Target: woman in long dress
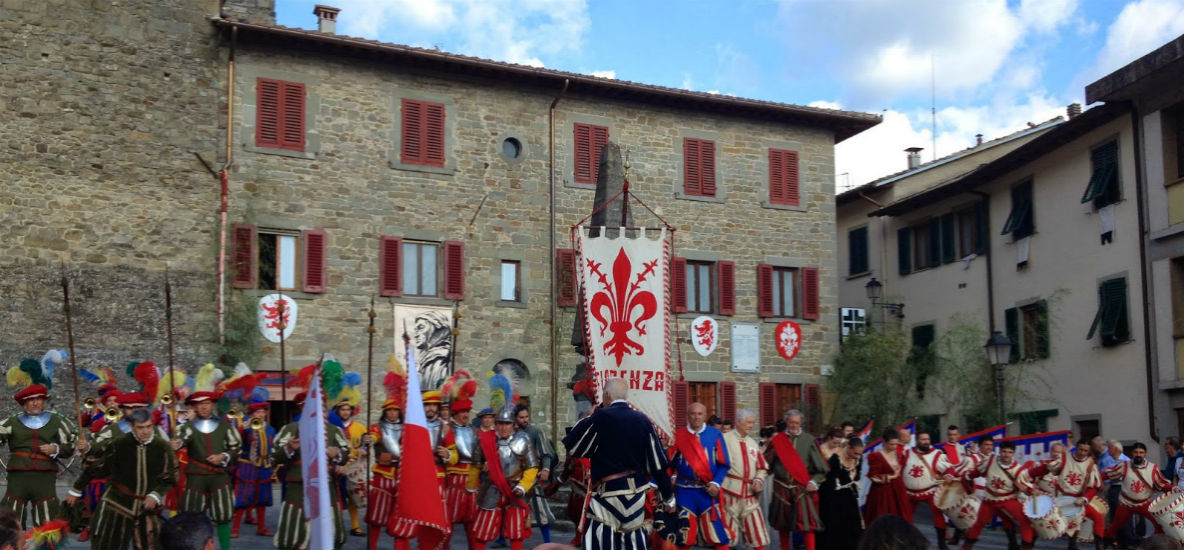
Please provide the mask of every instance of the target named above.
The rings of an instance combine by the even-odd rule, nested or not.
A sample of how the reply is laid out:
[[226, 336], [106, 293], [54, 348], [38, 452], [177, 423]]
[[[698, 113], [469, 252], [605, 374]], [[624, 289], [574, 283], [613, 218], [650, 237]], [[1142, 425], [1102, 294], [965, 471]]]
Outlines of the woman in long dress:
[[875, 451], [868, 454], [866, 459], [869, 464], [868, 476], [872, 483], [865, 505], [864, 516], [865, 524], [870, 526], [876, 518], [887, 514], [900, 516], [907, 521], [913, 522], [908, 496], [901, 476], [905, 457], [899, 445], [899, 436], [896, 430], [888, 429], [883, 433], [883, 445]]
[[828, 460], [829, 471], [823, 485], [819, 490], [821, 515], [825, 529], [819, 537], [819, 548], [849, 550], [857, 548], [863, 527], [858, 498], [862, 475], [861, 470], [864, 444], [861, 439], [853, 437], [842, 447], [843, 453], [833, 453]]
[[843, 433], [843, 429], [837, 426], [831, 426], [828, 430], [822, 441], [819, 445], [819, 449], [825, 463], [829, 461], [831, 457], [837, 455], [841, 456], [844, 454], [845, 438]]

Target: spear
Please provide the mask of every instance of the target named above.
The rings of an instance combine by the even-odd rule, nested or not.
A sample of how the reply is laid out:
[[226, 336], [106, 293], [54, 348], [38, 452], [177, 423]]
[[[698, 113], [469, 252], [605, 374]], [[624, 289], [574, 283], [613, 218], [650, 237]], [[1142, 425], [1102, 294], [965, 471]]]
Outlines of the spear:
[[[286, 320], [285, 311], [286, 303], [283, 295], [279, 293], [277, 302], [279, 315], [278, 316], [279, 355], [280, 359], [281, 377], [282, 404], [285, 420], [292, 418], [289, 414], [289, 404], [286, 393], [287, 371], [286, 372], [285, 359], [284, 333], [286, 326]], [[321, 367], [321, 357], [319, 363]]]
[[79, 391], [78, 372], [75, 355], [69, 294], [69, 286], [64, 263], [61, 266], [61, 281], [64, 299], [64, 310], [69, 356], [73, 378], [73, 388], [75, 413], [75, 418], [78, 423], [80, 434], [85, 433], [81, 413]]
[[[373, 357], [373, 349], [374, 339], [376, 331], [375, 322], [377, 315], [375, 308], [375, 294], [371, 299], [369, 314], [367, 369], [367, 391], [365, 415], [365, 424], [367, 431], [371, 432], [370, 416], [372, 409]], [[366, 457], [366, 472], [371, 472], [372, 468], [371, 465], [372, 453], [370, 449], [370, 445], [364, 445]], [[369, 509], [370, 504], [369, 491], [365, 493], [365, 507]], [[371, 524], [365, 527], [369, 530], [374, 528]]]
[[169, 274], [169, 267], [167, 263], [165, 274], [166, 328], [167, 343], [168, 371], [170, 394], [169, 415], [170, 419], [167, 423], [170, 437], [172, 438], [177, 409], [174, 376], [174, 348], [172, 326], [172, 293]]

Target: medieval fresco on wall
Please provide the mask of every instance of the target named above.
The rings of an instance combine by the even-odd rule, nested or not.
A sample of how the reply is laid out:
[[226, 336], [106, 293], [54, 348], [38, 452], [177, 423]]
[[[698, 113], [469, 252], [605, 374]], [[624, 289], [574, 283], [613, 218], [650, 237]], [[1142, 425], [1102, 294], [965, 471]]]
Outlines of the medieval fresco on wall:
[[407, 332], [417, 360], [421, 389], [425, 391], [439, 388], [451, 373], [452, 323], [452, 307], [443, 307], [394, 304], [394, 337], [395, 353], [397, 357], [405, 357], [406, 351], [404, 336]]

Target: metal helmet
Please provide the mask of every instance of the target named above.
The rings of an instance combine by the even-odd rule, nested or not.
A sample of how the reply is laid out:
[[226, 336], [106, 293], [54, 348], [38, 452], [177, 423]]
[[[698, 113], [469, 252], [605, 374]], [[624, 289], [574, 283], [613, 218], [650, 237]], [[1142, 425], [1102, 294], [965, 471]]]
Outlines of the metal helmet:
[[496, 418], [496, 422], [501, 423], [515, 423], [515, 417], [514, 410], [507, 407], [500, 410]]

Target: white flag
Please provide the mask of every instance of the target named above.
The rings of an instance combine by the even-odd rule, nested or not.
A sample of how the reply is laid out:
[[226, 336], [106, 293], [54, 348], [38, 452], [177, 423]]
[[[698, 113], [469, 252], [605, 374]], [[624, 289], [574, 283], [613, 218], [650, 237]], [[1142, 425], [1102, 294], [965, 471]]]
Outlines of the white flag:
[[312, 379], [306, 398], [299, 424], [304, 500], [304, 514], [309, 523], [309, 541], [305, 547], [309, 550], [334, 550], [334, 527], [332, 522], [337, 519], [331, 505], [330, 492], [331, 488], [326, 454], [327, 438], [322, 392], [320, 385], [321, 373], [316, 372]]

